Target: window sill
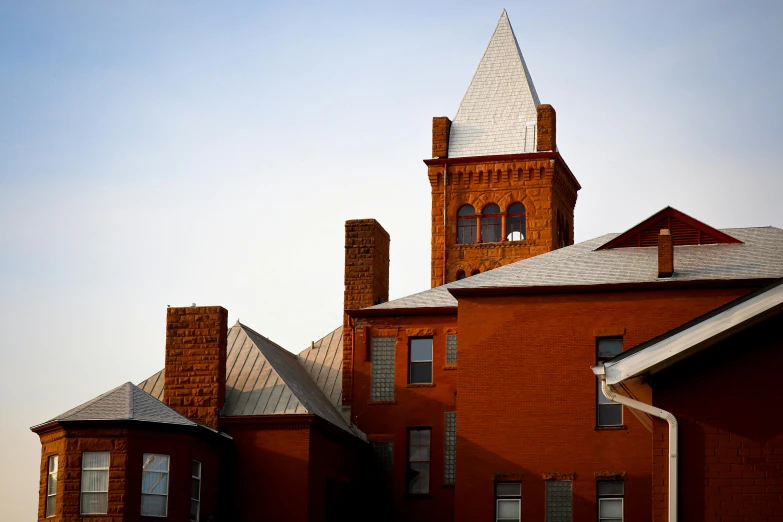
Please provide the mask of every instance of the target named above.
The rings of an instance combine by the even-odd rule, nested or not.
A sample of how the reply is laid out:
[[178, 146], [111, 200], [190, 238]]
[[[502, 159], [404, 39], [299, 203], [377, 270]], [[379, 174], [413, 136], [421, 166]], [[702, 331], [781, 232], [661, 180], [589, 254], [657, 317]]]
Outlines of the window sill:
[[368, 405], [393, 405], [397, 404], [397, 400], [392, 400], [390, 401], [370, 401], [369, 400]]
[[617, 425], [615, 426], [595, 426], [594, 429], [596, 431], [605, 431], [622, 430], [626, 430], [629, 428], [625, 425]]
[[442, 367], [442, 370], [447, 371], [453, 370], [457, 370], [457, 364], [455, 363], [447, 363], [446, 365]]
[[411, 383], [406, 385], [406, 388], [434, 388], [436, 384], [432, 383]]

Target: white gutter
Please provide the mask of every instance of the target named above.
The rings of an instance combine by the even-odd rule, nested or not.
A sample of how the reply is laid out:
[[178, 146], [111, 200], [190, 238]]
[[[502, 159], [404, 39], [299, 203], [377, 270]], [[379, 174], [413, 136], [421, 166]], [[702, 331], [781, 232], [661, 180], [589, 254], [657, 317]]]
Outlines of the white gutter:
[[607, 398], [615, 402], [665, 420], [668, 424], [669, 452], [668, 483], [668, 522], [677, 522], [678, 491], [677, 480], [678, 458], [677, 454], [678, 436], [678, 423], [673, 414], [664, 410], [619, 394], [615, 393], [607, 384], [603, 366], [596, 366], [591, 368], [601, 381], [602, 391]]

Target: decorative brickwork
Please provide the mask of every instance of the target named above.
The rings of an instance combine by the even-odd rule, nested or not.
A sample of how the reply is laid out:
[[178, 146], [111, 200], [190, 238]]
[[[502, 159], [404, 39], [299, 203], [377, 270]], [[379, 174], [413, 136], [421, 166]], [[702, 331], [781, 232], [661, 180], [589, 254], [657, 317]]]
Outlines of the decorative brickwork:
[[[365, 308], [388, 300], [389, 278], [389, 258], [390, 236], [376, 220], [372, 219], [346, 220], [344, 294], [344, 310], [349, 310]], [[354, 343], [354, 331], [347, 314], [344, 314], [343, 343], [343, 397], [343, 405], [347, 406], [351, 405], [353, 379]]]
[[219, 410], [225, 402], [227, 325], [227, 310], [221, 307], [189, 307], [167, 309], [165, 376], [163, 402], [177, 411], [195, 421], [215, 429], [219, 428]]
[[449, 117], [433, 117], [432, 134], [432, 158], [443, 158], [448, 156], [448, 147], [451, 124]]
[[556, 151], [556, 114], [554, 108], [548, 104], [542, 104], [537, 107], [537, 136], [536, 145], [538, 151]]

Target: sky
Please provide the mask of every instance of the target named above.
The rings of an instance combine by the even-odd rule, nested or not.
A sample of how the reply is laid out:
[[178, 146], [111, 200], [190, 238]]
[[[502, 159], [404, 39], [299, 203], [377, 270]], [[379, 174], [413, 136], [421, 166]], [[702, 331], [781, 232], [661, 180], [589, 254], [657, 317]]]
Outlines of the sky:
[[165, 306], [220, 305], [228, 309], [230, 325], [238, 319], [291, 351], [300, 351], [342, 323], [344, 220], [375, 217], [391, 235], [391, 299], [429, 288], [430, 189], [423, 160], [431, 155], [431, 117], [454, 115], [503, 8], [507, 10], [541, 101], [557, 109], [558, 149], [581, 184], [574, 221], [576, 241], [625, 230], [668, 204], [715, 227], [783, 226], [783, 96], [783, 4], [776, 1], [577, 1], [527, 2], [519, 1], [277, 2], [0, 0], [0, 402], [0, 459], [11, 472], [0, 474], [0, 505], [7, 520], [32, 520], [36, 517], [40, 444], [29, 428], [125, 382], [138, 383], [164, 367]]

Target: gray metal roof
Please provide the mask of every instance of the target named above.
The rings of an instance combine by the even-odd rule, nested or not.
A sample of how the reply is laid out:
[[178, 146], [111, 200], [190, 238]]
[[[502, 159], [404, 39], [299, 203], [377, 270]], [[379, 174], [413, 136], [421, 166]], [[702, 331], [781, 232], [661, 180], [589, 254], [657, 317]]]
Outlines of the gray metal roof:
[[485, 288], [596, 285], [653, 282], [663, 285], [679, 281], [708, 280], [758, 279], [783, 277], [783, 230], [775, 227], [725, 229], [723, 232], [743, 242], [742, 244], [724, 244], [681, 246], [674, 246], [674, 276], [666, 279], [658, 279], [656, 247], [595, 250], [620, 234], [609, 234], [504, 266], [487, 272], [416, 294], [374, 306], [370, 309], [424, 308], [457, 306], [457, 301], [449, 292], [449, 288]]
[[538, 96], [505, 10], [503, 11], [497, 25], [451, 125], [448, 153], [449, 157], [464, 157], [532, 152], [536, 151], [535, 140], [537, 116]]
[[[287, 414], [313, 414], [347, 431], [351, 431], [336, 408], [336, 404], [321, 389], [312, 375], [317, 370], [313, 364], [309, 369], [300, 362], [299, 358], [245, 325], [238, 323], [228, 330], [226, 372], [226, 400], [220, 416], [237, 416]], [[164, 371], [162, 370], [139, 385], [141, 389], [160, 399], [163, 392]], [[323, 383], [330, 382], [329, 374], [325, 373]], [[329, 342], [325, 341], [324, 356], [328, 351]], [[339, 398], [342, 379], [336, 392]], [[336, 377], [332, 377], [333, 389], [337, 381]], [[338, 350], [336, 346], [331, 351]]]
[[341, 407], [342, 391], [342, 362], [343, 330], [342, 325], [298, 354], [299, 361], [304, 367], [318, 386], [336, 408]]
[[124, 420], [192, 426], [199, 425], [169, 407], [131, 383], [128, 382], [120, 386], [51, 419], [44, 424], [56, 421], [95, 421]]

